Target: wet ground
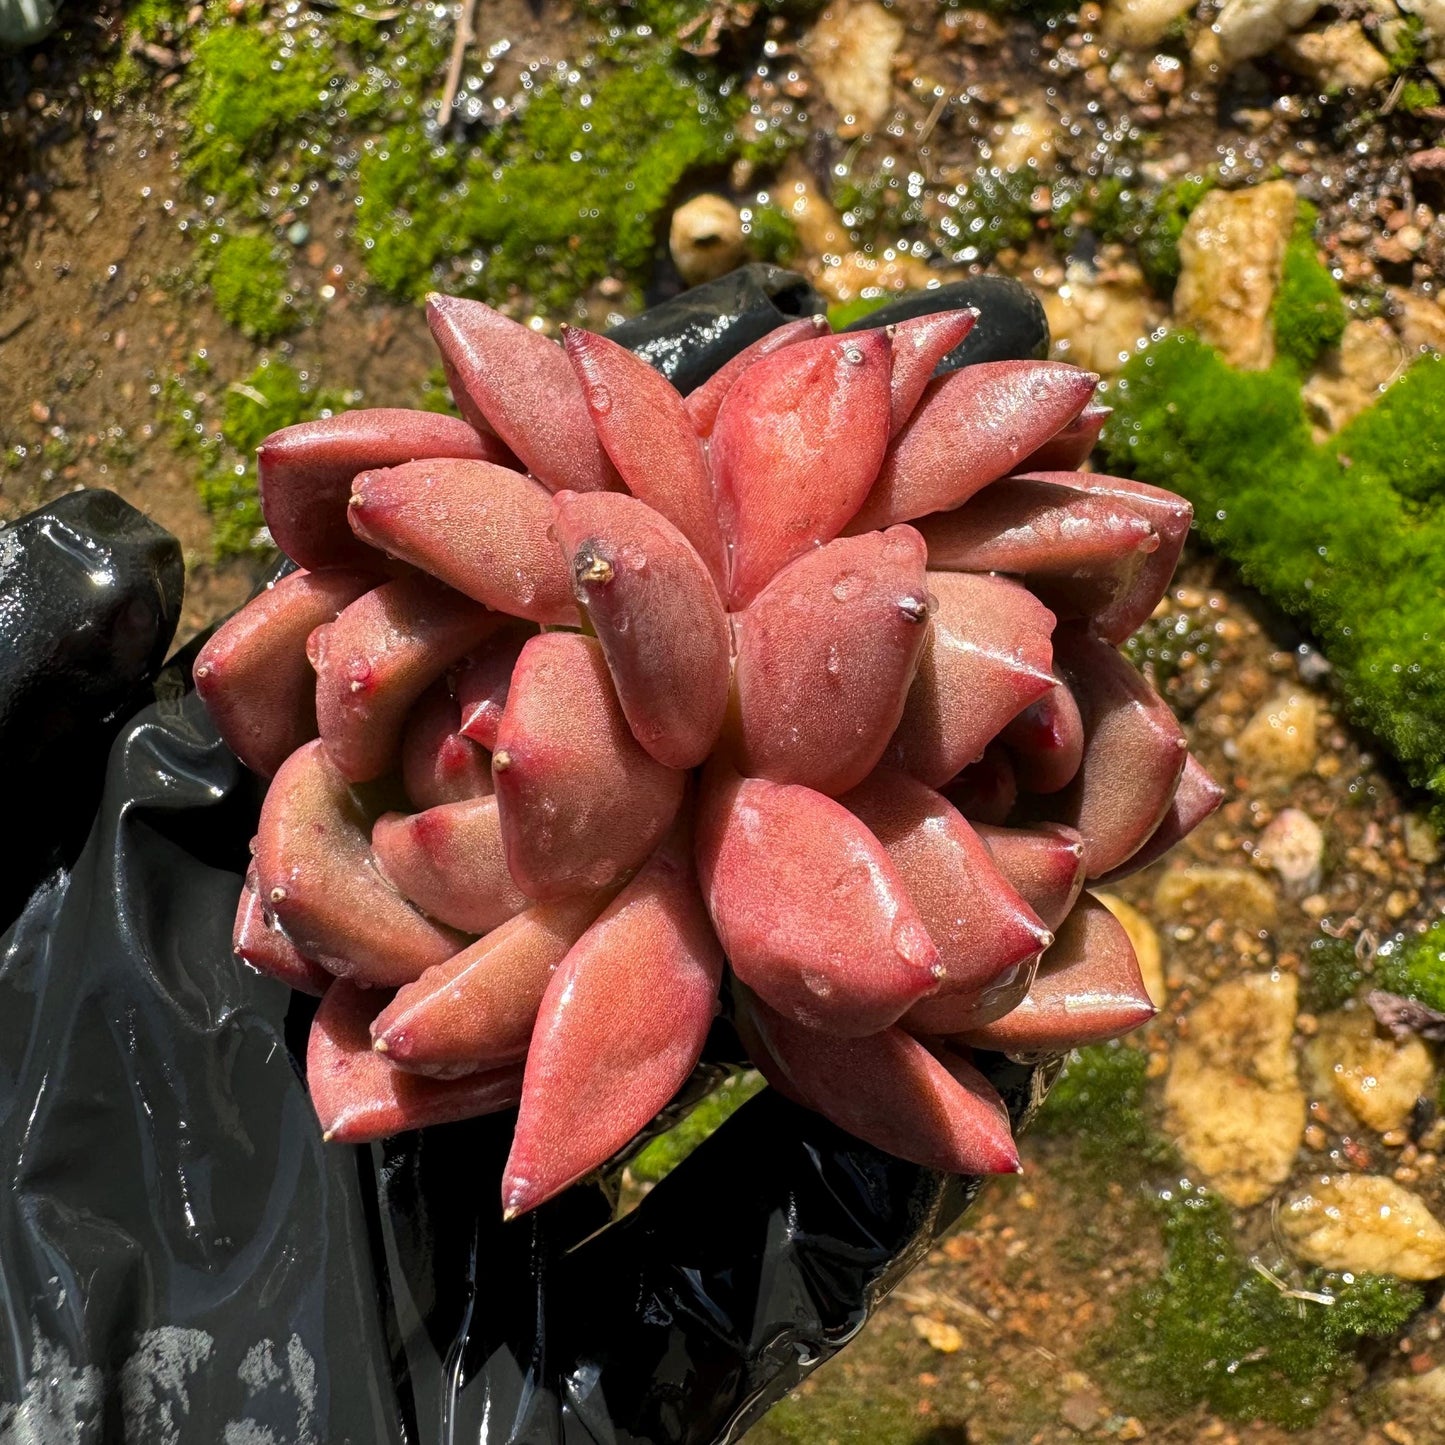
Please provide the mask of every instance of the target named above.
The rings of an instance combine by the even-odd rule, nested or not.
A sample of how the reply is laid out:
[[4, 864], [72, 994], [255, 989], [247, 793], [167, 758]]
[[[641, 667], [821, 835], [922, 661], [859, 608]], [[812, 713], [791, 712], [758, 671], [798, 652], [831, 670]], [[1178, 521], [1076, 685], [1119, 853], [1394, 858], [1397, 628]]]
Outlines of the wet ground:
[[[783, 12], [763, 42], [737, 43], [759, 108], [809, 132], [782, 174], [748, 168], [697, 179], [742, 201], [763, 187], [854, 185], [855, 210], [800, 230], [802, 266], [845, 301], [885, 266], [888, 282], [969, 266], [968, 244], [944, 225], [990, 161], [1024, 167], [1031, 190], [987, 213], [1007, 223], [993, 263], [1053, 289], [1071, 264], [1118, 291], [1138, 323], [1125, 348], [1165, 317], [1168, 303], [1145, 286], [1132, 245], [1088, 226], [1061, 248], [1046, 183], [1060, 191], [1114, 175], [1152, 186], [1216, 166], [1225, 177], [1288, 175], [1321, 210], [1321, 241], [1362, 310], [1398, 325], [1403, 298], [1433, 298], [1445, 243], [1429, 185], [1404, 159], [1440, 128], [1439, 106], [1401, 110], [1399, 78], [1383, 82], [1369, 103], [1327, 103], [1270, 57], [1243, 64], [1223, 86], [1197, 83], [1181, 33], [1137, 53], [1100, 50], [1101, 12], [1091, 5], [1049, 29], [1024, 16], [909, 2], [894, 7], [906, 26], [891, 64], [893, 108], [872, 139], [860, 139], [824, 97], [799, 45], [812, 20]], [[0, 126], [0, 521], [73, 487], [113, 487], [181, 538], [190, 578], [183, 634], [198, 630], [242, 601], [263, 563], [260, 555], [218, 559], [193, 455], [175, 446], [178, 414], [211, 418], [267, 355], [370, 405], [415, 404], [434, 366], [420, 311], [371, 285], [352, 229], [347, 176], [266, 218], [279, 234], [304, 217], [305, 239], [285, 245], [287, 284], [306, 323], [267, 349], [224, 322], [197, 276], [195, 236], [212, 212], [177, 166], [182, 131], [166, 97], [184, 68], [185, 39], [151, 57], [141, 93], [113, 103], [93, 83], [124, 47], [125, 11], [105, 8], [73, 24], [67, 41], [6, 62]], [[1311, 968], [1322, 940], [1343, 940], [1363, 975], [1345, 988], [1359, 1011], [1377, 945], [1443, 912], [1445, 883], [1417, 807], [1368, 743], [1338, 721], [1320, 660], [1216, 559], [1193, 555], [1150, 635], [1196, 752], [1231, 791], [1224, 809], [1173, 859], [1116, 888], [1156, 934], [1166, 1000], [1145, 1033], [1144, 1108], [1151, 1137], [1183, 1138], [1164, 1094], [1194, 1008], [1232, 979], [1304, 977], [1304, 995], [1284, 1023], [1285, 1050], [1300, 1071], [1309, 1120], [1257, 1197], [1229, 1215], [1240, 1259], [1288, 1259], [1278, 1221], [1282, 1202], [1322, 1172], [1390, 1177], [1445, 1219], [1433, 1101], [1393, 1128], [1371, 1128], [1305, 1060], [1325, 1014]], [[1183, 1172], [1202, 1177], [1186, 1157], [1085, 1157], [1076, 1138], [1056, 1132], [1027, 1139], [1023, 1177], [992, 1184], [978, 1210], [906, 1282], [856, 1341], [754, 1433], [760, 1443], [949, 1445], [1106, 1439], [1282, 1441], [1278, 1425], [1141, 1408], [1108, 1365], [1120, 1313], [1167, 1263], [1156, 1195]], [[1288, 1439], [1403, 1445], [1432, 1440], [1429, 1397], [1399, 1391], [1445, 1368], [1438, 1282], [1404, 1328], [1354, 1354], [1317, 1420]], [[482, 4], [476, 54], [503, 37], [514, 43], [487, 93], [504, 94], [531, 61], [577, 53], [591, 12]], [[1291, 694], [1311, 717], [1315, 741], [1284, 763], [1239, 744], [1252, 719]], [[1285, 877], [1260, 842], [1285, 807], [1319, 828], [1318, 878]], [[747, 5], [712, 8], [725, 56], [734, 31], [752, 35]], [[578, 303], [599, 317], [619, 303], [620, 285], [603, 280]], [[1440, 1072], [1429, 1055], [1419, 1098], [1437, 1098]], [[1191, 868], [1216, 870], [1188, 886], [1158, 887]], [[1370, 20], [1370, 7], [1339, 5], [1339, 18]], [[660, 233], [658, 273], [676, 282]]]

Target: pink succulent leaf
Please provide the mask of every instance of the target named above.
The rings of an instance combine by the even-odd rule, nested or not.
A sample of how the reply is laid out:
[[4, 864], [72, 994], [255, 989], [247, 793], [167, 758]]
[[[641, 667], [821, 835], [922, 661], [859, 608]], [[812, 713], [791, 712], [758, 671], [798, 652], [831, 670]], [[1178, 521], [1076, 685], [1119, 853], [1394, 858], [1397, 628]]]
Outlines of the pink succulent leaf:
[[703, 440], [711, 437], [718, 412], [727, 394], [742, 373], [756, 362], [787, 346], [828, 334], [829, 328], [826, 316], [811, 316], [784, 323], [740, 351], [685, 397], [685, 408], [694, 431]]
[[606, 892], [531, 905], [455, 955], [404, 986], [370, 1026], [375, 1048], [401, 1069], [443, 1077], [524, 1061], [546, 986], [560, 964], [610, 899]]
[[401, 766], [404, 789], [413, 808], [422, 809], [488, 795], [493, 792], [488, 752], [460, 731], [460, 708], [445, 679], [440, 679], [423, 693], [404, 729], [401, 747]]
[[731, 634], [718, 590], [698, 552], [673, 524], [638, 498], [612, 493], [579, 494], [562, 491], [556, 495], [554, 528], [577, 596], [601, 645], [623, 713], [637, 741], [656, 760], [674, 769], [696, 767], [710, 754], [722, 727], [729, 694]]
[[395, 987], [415, 977], [463, 947], [465, 937], [426, 919], [397, 894], [376, 869], [370, 848], [370, 820], [319, 740], [305, 744], [278, 771], [262, 807], [256, 840], [257, 889], [260, 899], [301, 953], [335, 974], [369, 986]]
[[1169, 706], [1116, 649], [1072, 626], [1055, 633], [1056, 660], [1079, 706], [1085, 733], [1084, 753], [1077, 775], [1067, 789], [1050, 799], [1051, 815], [1077, 829], [1083, 837], [1087, 877], [1094, 878], [1112, 872], [1137, 852], [1169, 811], [1187, 756], [1187, 743]]
[[1011, 719], [1053, 688], [1051, 633], [1055, 618], [1025, 587], [1001, 577], [929, 572], [926, 584], [932, 600], [932, 625], [899, 720], [883, 756], [885, 761], [936, 789], [948, 783], [965, 768], [979, 760], [988, 744]]
[[620, 484], [594, 428], [580, 386], [561, 346], [479, 302], [433, 294], [427, 301], [427, 318], [459, 410], [472, 424], [494, 431], [548, 490], [604, 491]]
[[326, 1141], [354, 1144], [384, 1138], [400, 1132], [496, 1112], [515, 1106], [521, 1095], [522, 1069], [519, 1064], [451, 1079], [427, 1078], [395, 1069], [371, 1045], [369, 1026], [386, 995], [339, 980], [325, 995], [312, 1024], [306, 1059], [307, 1086]]
[[1028, 472], [1072, 471], [1084, 465], [1092, 452], [1114, 408], [1091, 403], [1075, 418], [1066, 424], [1051, 438], [1018, 465], [1017, 471]]
[[258, 892], [256, 863], [252, 861], [248, 868], [238, 905], [233, 931], [233, 954], [257, 972], [277, 980], [298, 991], [320, 997], [333, 981], [333, 976], [301, 953], [267, 913]]
[[801, 1024], [846, 1036], [863, 1035], [893, 1023], [913, 1001], [936, 990], [942, 972], [938, 954], [894, 864], [868, 829], [839, 803], [805, 787], [744, 778], [715, 763], [704, 777], [697, 838], [698, 870], [707, 907], [736, 976], [774, 1008]]
[[720, 592], [727, 592], [727, 558], [706, 458], [681, 396], [666, 378], [627, 349], [595, 333], [569, 327], [565, 336], [565, 350], [578, 378], [597, 434], [630, 493], [660, 514], [691, 543], [706, 566]]
[[313, 631], [306, 651], [317, 674], [316, 711], [321, 738], [337, 767], [350, 782], [368, 781], [390, 771], [398, 760], [402, 734], [411, 706], [451, 665], [499, 627], [503, 618], [425, 575], [413, 574], [371, 590], [346, 607], [333, 621]]
[[784, 564], [839, 535], [873, 484], [886, 447], [890, 401], [890, 350], [887, 335], [877, 331], [805, 341], [785, 348], [754, 363], [738, 379], [721, 405], [711, 443], [710, 458], [723, 533], [731, 545], [730, 607], [745, 607]]
[[531, 898], [544, 900], [609, 888], [645, 860], [665, 835], [682, 799], [686, 774], [655, 761], [633, 737], [613, 687], [601, 647], [595, 638], [557, 631], [529, 639], [516, 665], [493, 756], [493, 772], [507, 862], [517, 886]]
[[378, 819], [372, 832], [372, 847], [382, 875], [407, 900], [439, 922], [470, 934], [485, 934], [525, 908], [530, 900], [513, 883], [504, 855], [497, 799], [489, 796], [439, 805], [414, 814], [388, 813]]
[[334, 567], [377, 568], [383, 560], [351, 532], [346, 516], [352, 478], [365, 470], [397, 466], [422, 458], [454, 458], [515, 466], [515, 459], [495, 436], [481, 434], [459, 418], [431, 412], [381, 408], [356, 410], [293, 425], [269, 435], [258, 450], [258, 487], [263, 516], [277, 546], [298, 565], [311, 569]]
[[876, 836], [903, 880], [909, 897], [937, 950], [942, 974], [937, 997], [979, 989], [1053, 942], [1051, 933], [994, 862], [988, 848], [961, 814], [936, 792], [903, 773], [879, 767], [859, 786], [838, 799]]
[[1059, 683], [1026, 708], [1003, 728], [1000, 737], [1012, 760], [1019, 787], [1026, 792], [1042, 794], [1059, 792], [1076, 777], [1083, 756], [1084, 736], [1082, 719], [1072, 693], [1065, 685]]
[[939, 363], [969, 335], [980, 314], [971, 307], [957, 310], [932, 313], [900, 322], [890, 329], [892, 342], [890, 439], [895, 438], [913, 414]]
[[1003, 361], [969, 365], [929, 384], [919, 407], [889, 448], [873, 487], [847, 528], [851, 535], [958, 507], [987, 484], [1003, 476], [1081, 411], [1097, 386], [1098, 376], [1058, 362]]
[[1218, 809], [1225, 797], [1224, 790], [1191, 753], [1187, 758], [1171, 803], [1162, 820], [1143, 845], [1122, 864], [1097, 879], [1100, 884], [1109, 883], [1128, 876], [1157, 861]]
[[520, 1112], [501, 1187], [506, 1217], [532, 1209], [605, 1162], [660, 1111], [693, 1072], [715, 1015], [724, 959], [697, 891], [689, 829], [678, 827], [570, 951], [547, 986], [528, 1052]]
[[1110, 501], [1140, 514], [1152, 525], [1159, 538], [1159, 546], [1147, 556], [1134, 577], [1132, 585], [1124, 590], [1109, 608], [1093, 617], [1093, 629], [1107, 642], [1120, 645], [1147, 620], [1170, 586], [1192, 519], [1192, 505], [1178, 495], [1141, 482], [1084, 472], [1043, 472], [1030, 474], [1026, 479], [1072, 487], [1089, 496]]
[[355, 533], [393, 556], [415, 565], [472, 599], [498, 611], [543, 624], [576, 625], [578, 617], [567, 573], [550, 536], [551, 498], [547, 490], [529, 477], [485, 462], [425, 461], [389, 469], [365, 472], [356, 477], [348, 510]]
[[217, 629], [196, 657], [192, 672], [195, 686], [224, 741], [249, 769], [269, 778], [299, 746], [317, 736], [315, 675], [307, 656], [307, 640], [315, 628], [335, 620], [340, 612], [382, 580], [374, 573], [345, 569], [327, 569], [316, 572], [296, 571], [269, 586]]
[[503, 627], [484, 641], [481, 646], [462, 659], [450, 670], [449, 681], [461, 711], [461, 733], [490, 752], [495, 748], [497, 731], [503, 714], [515, 665], [528, 639], [538, 633], [535, 626], [523, 623], [512, 623]]
[[923, 546], [914, 529], [900, 526], [883, 533], [833, 541], [786, 566], [735, 620], [736, 656], [734, 672], [740, 764], [744, 772], [778, 782], [799, 783], [834, 796], [861, 782], [878, 762], [897, 726], [930, 631]]
[[998, 1094], [979, 1072], [955, 1053], [932, 1051], [897, 1027], [856, 1038], [839, 1038], [800, 1026], [744, 993], [738, 1011], [739, 1028], [753, 1058], [769, 1081], [849, 1133], [893, 1155], [925, 1167], [966, 1174], [1012, 1173], [1020, 1168], [1006, 1109]]
[[1147, 1022], [1157, 1011], [1145, 988], [1132, 945], [1125, 930], [1105, 906], [1086, 894], [1060, 928], [1058, 939], [1043, 957], [1028, 995], [1010, 1013], [982, 1027], [966, 1031], [961, 1038], [968, 1046], [1018, 1054], [1063, 1053], [1070, 1049], [1120, 1036]]
[[980, 823], [975, 829], [998, 869], [1039, 917], [1045, 927], [1056, 932], [1078, 898], [1084, 883], [1084, 851], [1082, 837], [1077, 831], [1062, 824], [1042, 824], [1032, 827], [1006, 827]]

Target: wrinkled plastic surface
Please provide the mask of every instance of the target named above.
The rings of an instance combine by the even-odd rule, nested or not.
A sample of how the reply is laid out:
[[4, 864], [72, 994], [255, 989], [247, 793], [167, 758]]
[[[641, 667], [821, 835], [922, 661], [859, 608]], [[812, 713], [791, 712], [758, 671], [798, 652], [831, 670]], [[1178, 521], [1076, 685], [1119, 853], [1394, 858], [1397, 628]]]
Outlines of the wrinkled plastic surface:
[[[322, 1146], [298, 1068], [313, 1004], [233, 961], [229, 930], [261, 793], [222, 743], [174, 665], [111, 750], [100, 813], [77, 864], [39, 889], [0, 945], [0, 1157], [9, 1167], [0, 1218], [0, 1441], [364, 1445], [395, 1442], [557, 1445], [710, 1445], [736, 1436], [860, 1328], [873, 1306], [971, 1200], [978, 1186], [891, 1159], [766, 1090], [615, 1225], [604, 1189], [581, 1185], [519, 1222], [501, 1223], [497, 1190], [512, 1123], [510, 1114], [411, 1134], [361, 1149]], [[1046, 1072], [985, 1058], [1019, 1122], [1041, 1097]], [[737, 1041], [719, 1024], [707, 1056], [736, 1059]], [[666, 336], [671, 302], [648, 317], [653, 339]], [[742, 345], [761, 328], [739, 321], [731, 332]]]
[[93, 817], [108, 746], [121, 725], [146, 698], [179, 621], [183, 590], [183, 564], [177, 540], [119, 497], [103, 490], [70, 492], [10, 525], [0, 524], [0, 758], [4, 766], [5, 808], [12, 821], [10, 866], [0, 869], [0, 926], [15, 916], [36, 884], [59, 862], [77, 854]]

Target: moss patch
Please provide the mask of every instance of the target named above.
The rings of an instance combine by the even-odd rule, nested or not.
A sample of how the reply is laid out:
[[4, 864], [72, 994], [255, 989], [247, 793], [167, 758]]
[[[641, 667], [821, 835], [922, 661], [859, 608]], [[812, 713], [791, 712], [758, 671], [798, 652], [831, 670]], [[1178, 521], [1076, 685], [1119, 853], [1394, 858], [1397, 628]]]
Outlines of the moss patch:
[[[1097, 1343], [1098, 1366], [1112, 1381], [1125, 1408], [1150, 1416], [1172, 1416], [1200, 1403], [1231, 1420], [1263, 1420], [1293, 1429], [1311, 1423], [1328, 1401], [1333, 1387], [1352, 1373], [1359, 1341], [1393, 1335], [1420, 1308], [1424, 1297], [1417, 1287], [1384, 1277], [1340, 1275], [1319, 1271], [1276, 1284], [1242, 1257], [1232, 1239], [1227, 1205], [1207, 1191], [1183, 1185], [1160, 1195], [1159, 1205], [1167, 1251], [1166, 1267], [1158, 1279], [1136, 1289], [1123, 1301], [1113, 1330]], [[1283, 1284], [1321, 1299], [1302, 1299], [1286, 1293]]]
[[248, 337], [266, 343], [290, 330], [299, 320], [287, 294], [287, 270], [283, 256], [267, 237], [253, 233], [235, 233], [221, 236], [208, 272], [213, 301], [224, 319]]
[[1292, 366], [1261, 373], [1236, 372], [1196, 339], [1176, 335], [1164, 339], [1129, 361], [1113, 391], [1116, 411], [1102, 441], [1107, 465], [1167, 485], [1190, 497], [1204, 536], [1238, 564], [1245, 579], [1313, 630], [1335, 666], [1337, 685], [1353, 718], [1379, 735], [1400, 760], [1411, 780], [1445, 802], [1445, 631], [1440, 622], [1445, 593], [1445, 519], [1437, 508], [1418, 505], [1415, 494], [1439, 495], [1445, 455], [1438, 419], [1445, 404], [1445, 360], [1426, 356], [1383, 399], [1324, 446], [1314, 445]]
[[1305, 957], [1305, 966], [1301, 982], [1302, 1002], [1308, 1011], [1315, 1014], [1330, 1012], [1341, 1008], [1354, 994], [1365, 976], [1350, 940], [1323, 936], [1311, 942]]
[[1032, 1128], [1046, 1137], [1068, 1139], [1091, 1174], [1117, 1173], [1122, 1164], [1137, 1178], [1141, 1171], [1174, 1163], [1173, 1149], [1151, 1124], [1146, 1104], [1147, 1052], [1116, 1041], [1073, 1050]]
[[[372, 276], [396, 295], [419, 295], [443, 280], [451, 287], [496, 300], [523, 293], [541, 307], [563, 307], [584, 287], [617, 271], [637, 278], [648, 268], [657, 242], [657, 224], [682, 178], [695, 168], [722, 165], [745, 149], [738, 131], [744, 109], [737, 98], [721, 97], [658, 57], [631, 59], [600, 75], [554, 81], [541, 88], [515, 120], [497, 129], [471, 154], [435, 149], [416, 126], [396, 129], [361, 159], [357, 228]], [[444, 260], [471, 255], [478, 264], [456, 275], [443, 275]]]
[[246, 379], [218, 387], [209, 366], [199, 358], [185, 375], [172, 378], [160, 388], [161, 419], [176, 450], [195, 461], [197, 491], [212, 519], [214, 552], [218, 558], [247, 555], [270, 547], [258, 501], [253, 458], [260, 441], [277, 429], [356, 404], [358, 395], [318, 386], [313, 378], [280, 360], [265, 360]]
[[704, 1099], [675, 1127], [654, 1139], [634, 1158], [629, 1167], [634, 1179], [641, 1183], [656, 1183], [666, 1176], [709, 1137], [744, 1103], [765, 1087], [761, 1076], [753, 1071], [729, 1076], [722, 1085]]
[[1347, 313], [1339, 286], [1326, 266], [1320, 261], [1314, 240], [1314, 230], [1317, 214], [1313, 207], [1302, 203], [1297, 225], [1285, 252], [1281, 280], [1271, 316], [1278, 353], [1302, 372], [1308, 371], [1324, 351], [1339, 344], [1347, 322]]
[[1407, 939], [1391, 940], [1382, 945], [1376, 957], [1372, 983], [1376, 987], [1417, 1000], [1436, 1010], [1445, 1011], [1445, 919], [1436, 923], [1422, 935]]

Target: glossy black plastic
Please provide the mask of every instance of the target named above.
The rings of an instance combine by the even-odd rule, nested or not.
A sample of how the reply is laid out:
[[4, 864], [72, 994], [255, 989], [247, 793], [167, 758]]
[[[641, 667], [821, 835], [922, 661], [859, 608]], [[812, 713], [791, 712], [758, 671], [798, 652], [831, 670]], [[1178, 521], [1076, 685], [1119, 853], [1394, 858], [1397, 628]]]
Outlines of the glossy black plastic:
[[[448, 1126], [358, 1149], [322, 1146], [298, 1067], [313, 1004], [250, 972], [230, 955], [230, 925], [260, 791], [225, 747], [174, 665], [111, 750], [99, 815], [77, 865], [41, 887], [0, 945], [0, 1157], [9, 1165], [0, 1226], [0, 1438], [71, 1441], [353, 1445], [706, 1445], [732, 1439], [856, 1332], [876, 1303], [971, 1200], [978, 1185], [898, 1162], [765, 1091], [616, 1224], [602, 1188], [579, 1186], [531, 1216], [503, 1225], [497, 1199], [511, 1116]], [[1041, 1096], [1047, 1071], [984, 1059], [1020, 1123]], [[720, 1024], [708, 1055], [733, 1058], [737, 1043]]]
[[0, 758], [4, 761], [6, 810], [12, 821], [12, 863], [0, 871], [0, 922], [13, 917], [38, 881], [58, 862], [77, 853], [94, 814], [106, 749], [121, 723], [145, 699], [180, 619], [184, 570], [177, 540], [119, 497], [103, 490], [71, 492], [8, 525], [0, 522]]

